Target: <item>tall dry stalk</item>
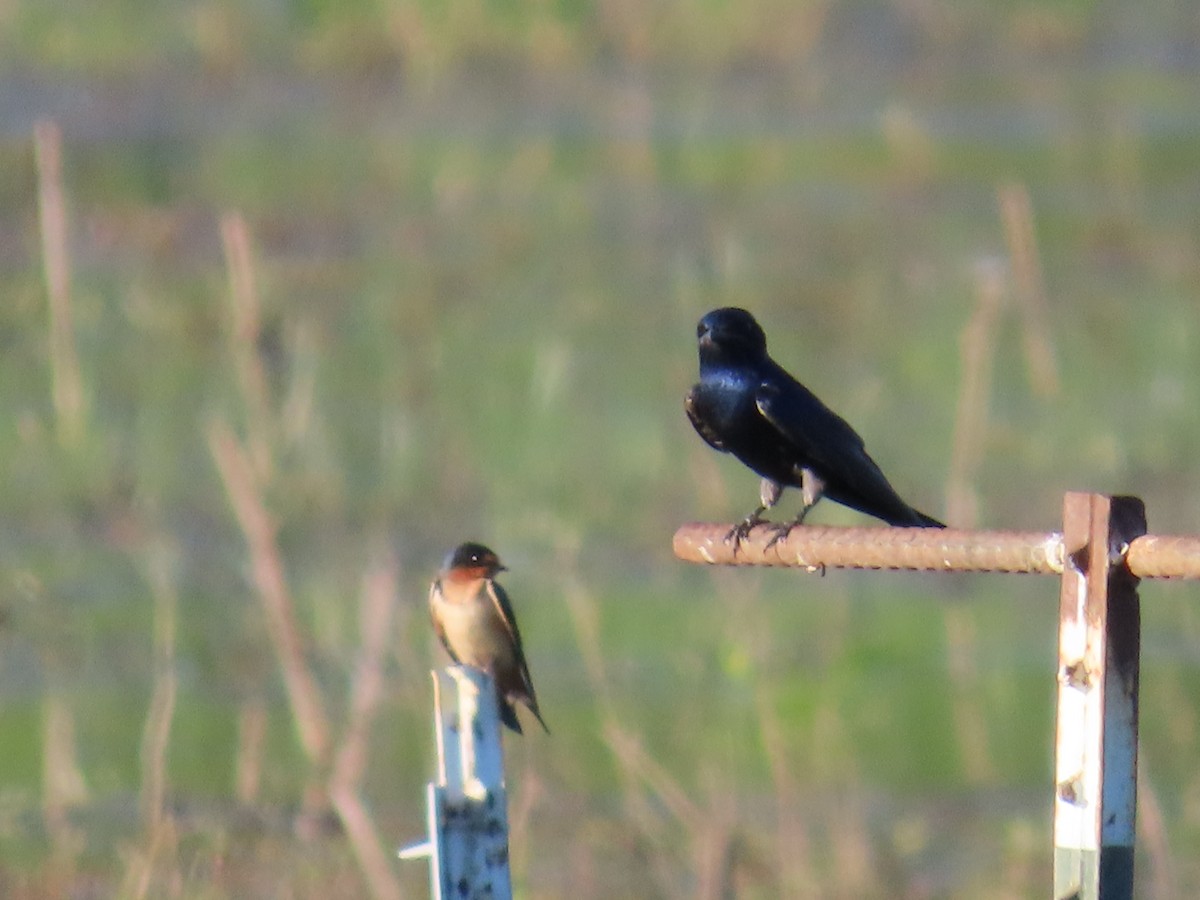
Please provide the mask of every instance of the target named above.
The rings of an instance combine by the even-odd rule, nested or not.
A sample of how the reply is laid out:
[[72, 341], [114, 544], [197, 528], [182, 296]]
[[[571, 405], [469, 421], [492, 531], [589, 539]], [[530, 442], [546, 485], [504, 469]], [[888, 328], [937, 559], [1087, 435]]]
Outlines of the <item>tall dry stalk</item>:
[[249, 548], [253, 577], [267, 626], [267, 632], [280, 667], [301, 747], [310, 763], [317, 769], [323, 769], [328, 761], [331, 744], [330, 726], [324, 700], [316, 680], [305, 659], [300, 627], [275, 538], [275, 526], [265, 504], [254, 466], [249, 455], [223, 420], [209, 422], [208, 443], [236, 517]]
[[145, 566], [153, 597], [153, 629], [154, 685], [141, 745], [142, 784], [140, 805], [143, 822], [152, 833], [168, 813], [165, 807], [167, 788], [167, 752], [178, 687], [175, 656], [178, 600], [175, 589], [173, 549], [166, 547], [153, 548]]
[[[998, 260], [988, 259], [976, 263], [975, 276], [976, 307], [960, 337], [961, 380], [955, 418], [948, 491], [948, 517], [955, 527], [970, 528], [978, 525], [979, 509], [976, 481], [985, 456], [998, 326], [1007, 295], [1004, 265]], [[972, 783], [982, 783], [994, 776], [994, 766], [990, 755], [985, 716], [977, 700], [980, 688], [977, 666], [977, 637], [971, 612], [960, 605], [950, 604], [942, 614], [946, 639], [948, 682], [952, 688], [952, 702], [957, 739], [965, 777]]]
[[602, 734], [614, 758], [627, 821], [643, 840], [659, 851], [650, 854], [648, 859], [658, 894], [663, 897], [682, 896], [677, 874], [670, 865], [666, 850], [672, 843], [668, 828], [662, 819], [661, 810], [666, 808], [679, 823], [697, 833], [704, 817], [675, 779], [652, 759], [642, 746], [638, 736], [621, 724], [613, 697], [614, 693], [601, 648], [598, 606], [579, 576], [577, 557], [580, 541], [562, 537], [569, 530], [561, 526], [556, 531], [560, 542], [558, 571], [564, 574], [564, 599], [572, 621], [591, 692], [596, 699]]
[[43, 805], [47, 825], [52, 834], [62, 835], [67, 843], [73, 843], [72, 834], [74, 830], [69, 821], [68, 812], [70, 807], [86, 802], [90, 794], [77, 758], [74, 715], [60, 688], [48, 687], [42, 703], [43, 713], [42, 725]]
[[[613, 690], [600, 646], [600, 616], [594, 600], [577, 574], [577, 542], [565, 542], [558, 552], [563, 559], [557, 570], [565, 573], [564, 595], [590, 687], [598, 708], [601, 732], [617, 764], [617, 772], [626, 818], [630, 824], [652, 847], [664, 847], [671, 843], [657, 806], [664, 805], [678, 816], [690, 814], [690, 802], [686, 802], [686, 795], [669, 776], [651, 789], [662, 796], [657, 805], [643, 791], [643, 780], [655, 776], [648, 768], [638, 739], [621, 725], [613, 699]], [[678, 893], [678, 878], [662, 853], [651, 853], [649, 860], [660, 896], [671, 896]]]
[[816, 878], [810, 829], [815, 823], [805, 822], [801, 812], [803, 804], [794, 758], [787, 745], [786, 730], [776, 708], [771, 680], [761, 675], [771, 667], [770, 659], [777, 648], [776, 635], [762, 604], [758, 582], [747, 582], [746, 573], [712, 570], [709, 579], [716, 592], [716, 601], [727, 617], [727, 633], [735, 636], [741, 651], [750, 662], [746, 678], [753, 696], [759, 738], [771, 778], [775, 831], [772, 837], [774, 848], [771, 877], [776, 881], [780, 895], [801, 898], [821, 896], [821, 886]]
[[964, 775], [968, 782], [979, 785], [995, 778], [995, 767], [992, 759], [984, 709], [980, 701], [981, 689], [980, 678], [977, 664], [979, 642], [971, 609], [960, 604], [953, 603], [944, 610], [943, 621], [946, 636], [948, 681], [951, 688], [954, 721]]
[[[34, 145], [38, 182], [39, 216], [49, 315], [49, 348], [55, 428], [59, 441], [68, 448], [78, 448], [84, 433], [84, 396], [72, 319], [66, 200], [63, 186], [61, 129], [54, 121], [40, 120], [34, 127]], [[51, 669], [48, 687], [42, 701], [43, 774], [42, 779], [43, 813], [64, 878], [73, 870], [75, 857], [84, 842], [82, 836], [69, 820], [68, 808], [86, 801], [89, 792], [78, 760], [74, 713], [54, 671], [58, 669], [54, 652], [46, 652], [47, 667]]]
[[391, 864], [392, 855], [380, 840], [372, 819], [361, 798], [361, 786], [366, 767], [370, 727], [383, 697], [384, 683], [383, 664], [388, 652], [388, 640], [392, 634], [392, 616], [398, 581], [395, 561], [391, 557], [375, 565], [365, 576], [360, 596], [360, 653], [351, 684], [349, 715], [340, 746], [334, 756], [328, 787], [330, 799], [344, 827], [373, 896], [382, 900], [400, 900], [401, 890]]
[[235, 796], [239, 803], [248, 806], [257, 801], [262, 782], [263, 760], [267, 735], [268, 718], [266, 704], [261, 690], [254, 690], [250, 697], [244, 700], [239, 707], [237, 731], [237, 747], [235, 757]]
[[[331, 753], [331, 730], [323, 696], [305, 658], [300, 628], [275, 537], [275, 527], [262, 495], [273, 471], [268, 424], [270, 417], [268, 390], [258, 351], [261, 322], [260, 303], [248, 229], [240, 213], [228, 213], [222, 220], [221, 229], [230, 281], [231, 349], [249, 437], [246, 445], [239, 441], [225, 421], [215, 418], [208, 427], [209, 446], [249, 549], [254, 579], [273, 649], [281, 670], [301, 747], [315, 771], [324, 771]], [[307, 795], [314, 800], [321, 792], [311, 783]], [[239, 790], [257, 780], [248, 775]]]
[[[391, 866], [390, 853], [384, 846], [359, 792], [367, 763], [369, 729], [384, 694], [383, 664], [388, 648], [397, 578], [394, 560], [375, 565], [364, 579], [360, 604], [361, 650], [352, 680], [349, 716], [340, 742], [335, 749], [325, 698], [304, 654], [304, 641], [275, 536], [275, 527], [263, 497], [274, 472], [270, 423], [273, 419], [267, 382], [258, 348], [261, 332], [261, 308], [247, 225], [239, 213], [225, 215], [221, 228], [230, 279], [231, 313], [230, 347], [245, 415], [247, 442], [240, 442], [225, 421], [216, 418], [208, 428], [209, 446], [250, 551], [254, 580], [274, 652], [282, 674], [300, 744], [312, 768], [304, 793], [306, 817], [300, 824], [302, 831], [312, 825], [312, 815], [328, 802], [340, 818], [371, 894], [381, 900], [398, 900], [402, 893]], [[261, 748], [267, 720], [259, 698], [243, 708], [238, 759], [237, 792], [243, 803], [255, 798], [261, 776]]]
[[806, 823], [800, 813], [802, 805], [798, 781], [793, 772], [793, 767], [784, 738], [784, 729], [771, 697], [765, 686], [759, 684], [755, 689], [755, 703], [761, 738], [769, 769], [776, 806], [776, 867], [781, 891], [788, 896], [799, 898], [817, 897], [821, 894], [815, 878], [812, 852], [812, 843]]
[[84, 396], [73, 327], [67, 217], [62, 168], [62, 140], [60, 127], [51, 120], [39, 120], [33, 129], [38, 178], [38, 192], [44, 275], [48, 292], [50, 352], [52, 375], [52, 397], [59, 437], [68, 446], [76, 446], [83, 437], [84, 417]]
[[997, 189], [997, 196], [1012, 268], [1016, 298], [1021, 317], [1023, 341], [1034, 392], [1041, 397], [1058, 396], [1060, 384], [1049, 321], [1046, 291], [1037, 245], [1032, 203], [1026, 185], [1008, 182]]
[[955, 527], [970, 528], [978, 524], [978, 501], [975, 484], [979, 467], [983, 460], [989, 423], [989, 412], [998, 319], [1005, 300], [1005, 279], [1002, 264], [997, 260], [985, 260], [977, 264], [975, 272], [976, 307], [960, 337], [960, 358], [962, 374], [956, 411], [948, 486], [948, 517]]
[[[164, 539], [153, 543], [145, 559], [140, 561], [153, 597], [153, 630], [154, 684], [141, 742], [141, 779], [140, 808], [143, 826], [143, 845], [132, 853], [121, 891], [122, 897], [145, 898], [157, 882], [161, 891], [164, 879], [173, 896], [180, 896], [183, 885], [183, 877], [178, 865], [176, 823], [166, 803], [167, 785], [167, 754], [178, 687], [176, 664], [176, 636], [178, 600], [175, 588], [175, 551]], [[170, 867], [157, 878], [164, 860], [169, 860]]]
[[248, 227], [243, 216], [236, 212], [226, 213], [221, 222], [221, 234], [229, 276], [231, 325], [230, 348], [244, 410], [247, 441], [257, 475], [265, 480], [270, 477], [272, 461], [269, 424], [271, 420], [268, 383], [259, 351], [261, 332], [261, 307]]

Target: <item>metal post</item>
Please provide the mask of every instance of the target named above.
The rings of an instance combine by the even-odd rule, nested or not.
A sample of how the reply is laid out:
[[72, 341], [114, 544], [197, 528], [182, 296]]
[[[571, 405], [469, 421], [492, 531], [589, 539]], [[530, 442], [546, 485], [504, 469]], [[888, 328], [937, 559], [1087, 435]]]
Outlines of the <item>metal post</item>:
[[[429, 857], [433, 900], [476, 898], [506, 900], [512, 896], [508, 859], [507, 805], [496, 694], [492, 679], [485, 673], [469, 667], [454, 666], [434, 673], [435, 717], [438, 768], [437, 781], [429, 784], [427, 792], [429, 840], [400, 850], [403, 859]], [[455, 683], [456, 710], [443, 709], [441, 685], [447, 678]]]
[[1137, 498], [1068, 493], [1064, 501], [1064, 557], [1060, 604], [1054, 834], [1054, 896], [1060, 900], [1124, 900], [1133, 896], [1140, 618], [1137, 578], [1130, 573], [1125, 560], [1131, 541], [1146, 532], [1144, 505]]

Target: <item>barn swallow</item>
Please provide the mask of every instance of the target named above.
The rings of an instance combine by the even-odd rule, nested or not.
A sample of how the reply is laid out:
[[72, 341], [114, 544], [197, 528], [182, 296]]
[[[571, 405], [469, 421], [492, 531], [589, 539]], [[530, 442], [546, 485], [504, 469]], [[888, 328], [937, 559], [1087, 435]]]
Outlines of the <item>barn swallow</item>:
[[732, 454], [761, 477], [760, 505], [726, 536], [738, 544], [777, 502], [786, 487], [800, 487], [804, 506], [793, 522], [776, 526], [775, 543], [801, 522], [822, 496], [897, 526], [945, 527], [942, 523], [903, 502], [864, 448], [863, 438], [768, 355], [764, 331], [749, 312], [735, 307], [712, 310], [699, 321], [697, 328], [700, 380], [685, 397], [685, 410], [694, 428], [712, 448]]
[[456, 664], [469, 666], [487, 672], [494, 681], [501, 720], [516, 733], [523, 733], [513, 704], [519, 700], [531, 711], [545, 730], [550, 732], [540, 714], [512, 606], [505, 591], [495, 580], [495, 576], [506, 569], [494, 552], [481, 544], [468, 542], [458, 546], [448, 555], [430, 589], [429, 604], [433, 627], [444, 648]]

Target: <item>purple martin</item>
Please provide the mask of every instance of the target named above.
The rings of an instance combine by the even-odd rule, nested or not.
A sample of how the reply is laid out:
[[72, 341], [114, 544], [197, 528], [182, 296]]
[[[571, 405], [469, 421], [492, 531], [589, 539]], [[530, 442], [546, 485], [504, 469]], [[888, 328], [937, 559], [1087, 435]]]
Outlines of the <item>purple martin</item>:
[[429, 596], [430, 613], [434, 629], [444, 648], [456, 664], [469, 666], [487, 672], [495, 683], [500, 719], [514, 732], [523, 733], [513, 704], [519, 701], [531, 711], [545, 730], [550, 732], [540, 713], [512, 606], [506, 592], [495, 580], [495, 576], [506, 568], [492, 550], [478, 543], [468, 542], [458, 546], [447, 556], [437, 578], [432, 583]]
[[732, 530], [727, 538], [740, 542], [778, 500], [786, 487], [800, 487], [804, 505], [794, 522], [776, 526], [778, 541], [803, 520], [822, 496], [896, 526], [945, 527], [943, 523], [911, 507], [901, 499], [864, 448], [864, 440], [842, 419], [768, 356], [764, 331], [748, 311], [732, 307], [712, 310], [697, 325], [700, 380], [685, 397], [685, 410], [694, 428], [710, 446], [733, 455], [761, 477], [760, 505]]

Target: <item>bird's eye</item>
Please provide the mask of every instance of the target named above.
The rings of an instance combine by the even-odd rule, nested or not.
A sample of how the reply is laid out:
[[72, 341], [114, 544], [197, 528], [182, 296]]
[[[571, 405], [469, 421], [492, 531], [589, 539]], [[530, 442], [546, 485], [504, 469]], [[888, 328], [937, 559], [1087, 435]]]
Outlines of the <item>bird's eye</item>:
[[702, 321], [697, 324], [696, 333], [697, 338], [702, 338], [710, 331], [708, 324]]

